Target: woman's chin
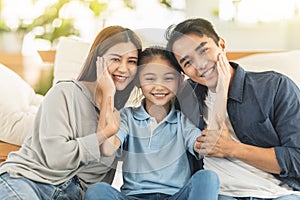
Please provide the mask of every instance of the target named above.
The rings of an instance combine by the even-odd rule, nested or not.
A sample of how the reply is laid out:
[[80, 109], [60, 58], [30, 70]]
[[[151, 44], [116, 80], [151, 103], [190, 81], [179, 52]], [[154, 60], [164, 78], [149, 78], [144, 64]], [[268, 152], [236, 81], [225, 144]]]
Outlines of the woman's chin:
[[116, 85], [116, 89], [117, 91], [121, 91], [125, 89], [128, 85], [126, 82], [126, 84], [122, 83], [123, 84], [117, 83]]

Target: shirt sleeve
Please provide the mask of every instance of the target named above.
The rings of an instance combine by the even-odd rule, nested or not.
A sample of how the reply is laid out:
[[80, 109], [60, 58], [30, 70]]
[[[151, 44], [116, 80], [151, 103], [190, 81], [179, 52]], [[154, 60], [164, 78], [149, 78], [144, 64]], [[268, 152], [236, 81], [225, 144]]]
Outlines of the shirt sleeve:
[[293, 82], [287, 77], [283, 76], [278, 86], [277, 91], [275, 98], [274, 104], [275, 108], [274, 119], [274, 126], [280, 137], [281, 145], [275, 147], [275, 151], [278, 162], [281, 168], [280, 176], [285, 177], [300, 177], [300, 145], [299, 147], [300, 141], [300, 93], [299, 89], [294, 82]]
[[181, 115], [181, 124], [184, 138], [185, 144], [186, 147], [189, 152], [198, 159], [201, 159], [201, 156], [198, 154], [194, 152], [194, 145], [196, 141], [197, 137], [199, 137], [201, 134], [201, 130], [194, 125], [182, 112]]
[[39, 131], [38, 137], [39, 143], [43, 153], [44, 159], [49, 168], [60, 170], [65, 170], [77, 168], [81, 165], [91, 161], [99, 161], [100, 157], [100, 151], [97, 137], [95, 133], [86, 134], [82, 137], [78, 137], [76, 120], [74, 120], [74, 100], [75, 98], [73, 89], [71, 88], [66, 89], [64, 84], [64, 88], [56, 87], [49, 91], [42, 103], [39, 111], [35, 127], [35, 131]]
[[121, 119], [119, 131], [117, 132], [116, 137], [118, 137], [120, 141], [121, 144], [119, 149], [117, 150], [116, 155], [117, 157], [121, 157], [122, 155], [122, 151], [124, 150], [124, 146], [126, 143], [128, 136], [129, 129], [128, 128], [128, 119], [130, 111], [130, 109], [128, 108], [124, 108], [120, 110], [120, 115]]

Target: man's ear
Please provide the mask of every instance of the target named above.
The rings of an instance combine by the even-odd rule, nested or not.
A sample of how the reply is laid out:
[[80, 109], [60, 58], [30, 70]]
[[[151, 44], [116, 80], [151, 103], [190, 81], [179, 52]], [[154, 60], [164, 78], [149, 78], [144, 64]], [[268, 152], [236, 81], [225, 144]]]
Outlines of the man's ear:
[[223, 38], [220, 38], [218, 42], [219, 47], [221, 48], [224, 53], [225, 51], [225, 46], [226, 48], [225, 41]]

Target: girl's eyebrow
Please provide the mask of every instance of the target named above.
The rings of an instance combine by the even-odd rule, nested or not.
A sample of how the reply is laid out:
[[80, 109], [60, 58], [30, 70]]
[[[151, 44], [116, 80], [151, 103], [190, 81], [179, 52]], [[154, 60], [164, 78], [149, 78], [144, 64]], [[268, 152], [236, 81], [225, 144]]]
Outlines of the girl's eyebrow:
[[144, 74], [143, 75], [143, 76], [152, 75], [157, 75], [154, 73], [149, 72]]
[[[167, 75], [172, 74], [170, 75], [175, 75], [178, 73], [176, 72], [166, 72], [168, 73], [164, 73], [163, 75]], [[150, 72], [143, 74], [143, 76], [152, 75], [158, 75], [155, 73]]]

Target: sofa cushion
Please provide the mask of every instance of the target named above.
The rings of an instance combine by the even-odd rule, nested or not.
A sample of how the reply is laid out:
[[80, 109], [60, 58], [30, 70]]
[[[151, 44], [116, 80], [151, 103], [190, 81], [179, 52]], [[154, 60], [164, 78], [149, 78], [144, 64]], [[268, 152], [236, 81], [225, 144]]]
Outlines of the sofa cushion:
[[54, 64], [54, 77], [53, 84], [60, 80], [63, 80], [77, 78], [82, 68], [88, 54], [91, 44], [88, 43], [80, 40], [68, 37], [61, 37], [57, 47], [55, 59]]
[[34, 119], [39, 105], [42, 100], [42, 96], [35, 93], [32, 87], [27, 83], [18, 75], [14, 72], [5, 66], [0, 63], [0, 90], [2, 94], [0, 100], [0, 140], [9, 143], [20, 145], [22, 144], [26, 136], [30, 133], [30, 129], [32, 128]]
[[292, 51], [282, 52], [270, 53], [260, 54], [256, 54], [244, 57], [244, 58], [237, 59], [236, 62], [238, 63], [247, 70], [252, 71], [260, 71], [273, 70], [284, 74], [291, 78], [300, 88], [300, 50], [294, 50]]

